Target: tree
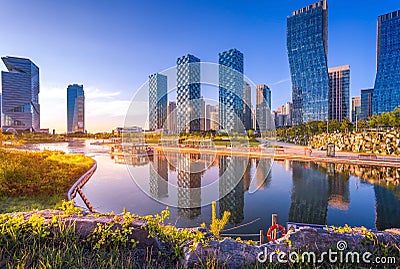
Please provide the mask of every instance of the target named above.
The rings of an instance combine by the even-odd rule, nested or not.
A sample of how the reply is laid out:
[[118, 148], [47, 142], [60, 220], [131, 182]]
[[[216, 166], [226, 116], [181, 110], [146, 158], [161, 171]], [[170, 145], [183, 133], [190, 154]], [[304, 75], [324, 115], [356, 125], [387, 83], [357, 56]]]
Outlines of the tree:
[[344, 118], [341, 124], [341, 131], [344, 132], [348, 132], [349, 130], [352, 126], [352, 125], [349, 119], [348, 118]]
[[361, 119], [357, 121], [357, 129], [360, 130], [367, 128], [367, 123], [365, 119]]
[[341, 124], [338, 120], [334, 119], [333, 119], [329, 121], [329, 132], [333, 132], [341, 129]]

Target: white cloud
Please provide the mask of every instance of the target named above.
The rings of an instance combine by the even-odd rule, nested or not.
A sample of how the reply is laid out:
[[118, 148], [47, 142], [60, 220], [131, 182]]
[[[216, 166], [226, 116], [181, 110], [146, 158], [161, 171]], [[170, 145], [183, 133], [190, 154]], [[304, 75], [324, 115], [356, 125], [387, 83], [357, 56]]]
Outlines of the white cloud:
[[269, 85], [274, 86], [290, 81], [290, 78], [285, 78], [287, 79], [284, 79], [274, 82]]

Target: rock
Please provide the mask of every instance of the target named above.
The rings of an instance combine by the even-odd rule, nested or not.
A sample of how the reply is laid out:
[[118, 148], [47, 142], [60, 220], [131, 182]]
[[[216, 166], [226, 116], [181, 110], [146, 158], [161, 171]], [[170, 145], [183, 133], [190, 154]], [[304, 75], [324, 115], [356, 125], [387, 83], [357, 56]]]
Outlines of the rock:
[[[68, 226], [74, 226], [77, 236], [83, 239], [87, 237], [91, 232], [91, 231], [97, 227], [98, 223], [104, 224], [112, 222], [114, 223], [113, 229], [117, 229], [121, 228], [120, 222], [115, 220], [115, 215], [109, 215], [99, 216], [88, 214], [83, 214], [83, 216], [74, 215], [68, 216], [63, 216], [64, 211], [56, 210], [43, 210], [39, 211], [37, 210], [35, 211], [27, 212], [9, 213], [15, 216], [21, 213], [24, 217], [24, 219], [29, 219], [32, 214], [37, 214], [45, 219], [47, 223], [51, 221], [53, 216], [57, 216], [61, 217], [63, 222]], [[146, 222], [139, 220], [134, 220], [129, 226], [134, 228], [132, 235], [130, 235], [129, 239], [134, 239], [139, 242], [137, 247], [144, 249], [150, 248], [156, 252], [162, 248], [157, 238], [152, 238], [148, 236], [148, 231], [144, 227], [146, 226]]]
[[[190, 250], [189, 246], [184, 247], [184, 257], [180, 262], [183, 267], [197, 267], [206, 264], [207, 259], [212, 258], [214, 263], [227, 268], [240, 268], [253, 265], [257, 262], [259, 256], [261, 259], [265, 253], [268, 258], [264, 261], [269, 263], [269, 256], [275, 263], [277, 260], [277, 255], [269, 255], [278, 251], [288, 253], [295, 251], [301, 254], [301, 250], [312, 252], [319, 256], [324, 252], [336, 250], [340, 247], [345, 246], [344, 251], [370, 252], [374, 253], [376, 247], [375, 243], [389, 244], [393, 243], [399, 245], [400, 243], [400, 229], [390, 229], [385, 231], [377, 232], [368, 231], [369, 234], [373, 234], [378, 242], [365, 243], [369, 240], [361, 228], [356, 228], [347, 233], [342, 233], [325, 230], [303, 227], [294, 231], [289, 231], [284, 237], [272, 242], [267, 243], [260, 246], [253, 246], [230, 239], [225, 239], [221, 241], [212, 241], [206, 246], [202, 246], [199, 242], [195, 245], [194, 250]], [[338, 245], [340, 241], [342, 245]]]

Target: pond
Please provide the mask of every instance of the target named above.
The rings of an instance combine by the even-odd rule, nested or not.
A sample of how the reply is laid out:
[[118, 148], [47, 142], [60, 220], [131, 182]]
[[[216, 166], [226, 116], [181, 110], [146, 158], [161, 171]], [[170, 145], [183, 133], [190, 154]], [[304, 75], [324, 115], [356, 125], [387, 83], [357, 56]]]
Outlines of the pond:
[[[208, 202], [216, 194], [224, 194], [217, 204], [217, 213], [219, 218], [225, 210], [232, 213], [227, 227], [242, 226], [231, 231], [234, 233], [258, 233], [259, 229], [267, 230], [271, 223], [271, 214], [278, 214], [278, 222], [283, 225], [288, 221], [293, 222], [334, 225], [364, 226], [369, 228], [382, 230], [393, 227], [400, 227], [400, 187], [387, 182], [384, 178], [398, 178], [400, 174], [399, 168], [372, 167], [325, 163], [315, 163], [284, 160], [272, 162], [271, 170], [268, 174], [268, 163], [263, 160], [224, 156], [212, 156], [200, 171], [191, 171], [174, 164], [174, 154], [165, 154], [156, 151], [152, 157], [133, 161], [129, 166], [117, 158], [111, 159], [108, 146], [94, 145], [88, 141], [72, 141], [67, 143], [28, 145], [29, 149], [44, 149], [61, 150], [71, 153], [84, 153], [94, 158], [98, 165], [97, 170], [82, 190], [94, 208], [101, 212], [122, 212], [124, 208], [132, 213], [143, 215], [160, 213], [168, 204], [171, 215], [168, 221], [180, 227], [190, 227], [197, 226], [204, 222], [209, 224], [211, 220], [211, 207]], [[182, 154], [187, 165], [198, 162], [195, 155]], [[252, 184], [256, 184], [258, 188], [255, 192], [249, 190]], [[77, 205], [85, 206], [81, 198], [77, 197]], [[236, 178], [240, 173], [239, 181], [230, 181], [230, 178]], [[213, 188], [199, 188], [213, 185]], [[222, 178], [223, 173], [225, 180], [217, 180]]]

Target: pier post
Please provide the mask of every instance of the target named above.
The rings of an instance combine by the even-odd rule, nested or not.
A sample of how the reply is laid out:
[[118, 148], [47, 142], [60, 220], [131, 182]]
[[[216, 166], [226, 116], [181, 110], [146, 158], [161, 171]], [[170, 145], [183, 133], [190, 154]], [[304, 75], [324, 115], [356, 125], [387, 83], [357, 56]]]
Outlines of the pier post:
[[263, 230], [260, 230], [259, 233], [259, 237], [260, 245], [264, 243], [264, 239]]
[[[272, 224], [270, 225], [274, 225], [278, 223], [278, 215], [276, 214], [272, 214]], [[277, 229], [274, 229], [271, 234], [272, 239], [275, 240], [277, 239]]]

